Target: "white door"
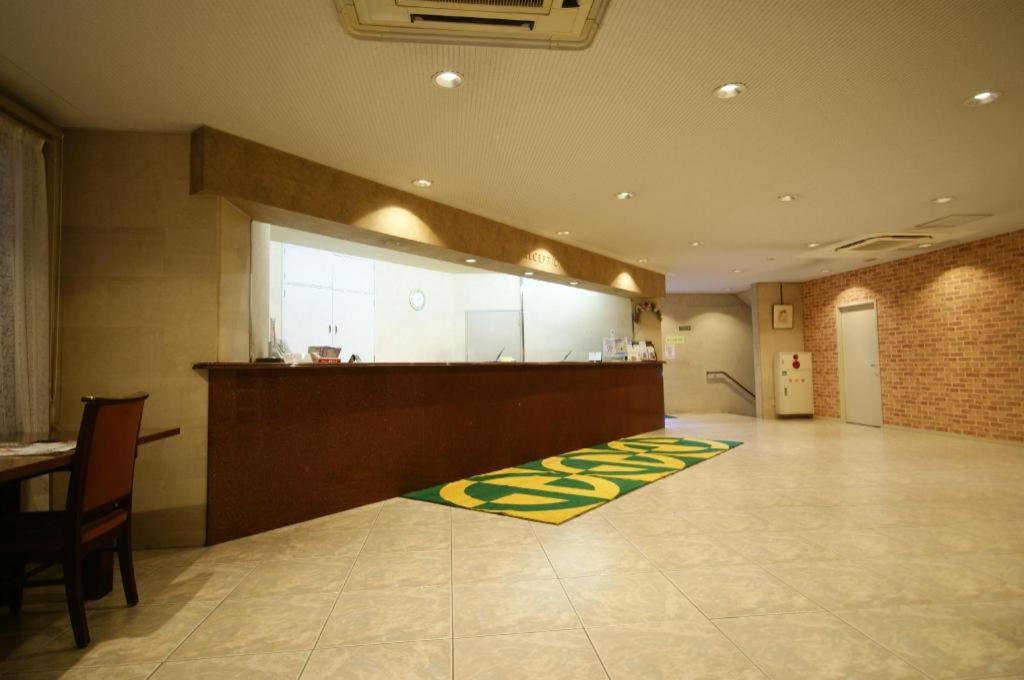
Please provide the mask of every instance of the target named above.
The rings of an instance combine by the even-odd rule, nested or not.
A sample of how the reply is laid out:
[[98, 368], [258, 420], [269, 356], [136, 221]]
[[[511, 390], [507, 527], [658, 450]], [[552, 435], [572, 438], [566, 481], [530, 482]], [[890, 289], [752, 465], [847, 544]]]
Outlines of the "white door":
[[283, 287], [282, 336], [290, 352], [305, 354], [310, 346], [330, 345], [332, 340], [332, 290], [302, 285], [285, 284]]
[[523, 360], [522, 341], [522, 319], [519, 311], [466, 311], [466, 361], [471, 362], [490, 362], [497, 361], [499, 357], [511, 357], [518, 362]]
[[364, 362], [374, 362], [374, 298], [373, 294], [336, 291], [333, 294], [333, 320], [334, 328], [333, 345], [341, 347], [341, 357], [344, 362], [355, 353]]
[[873, 302], [839, 309], [839, 344], [843, 391], [842, 396], [846, 422], [880, 427], [882, 423], [882, 412], [876, 308]]

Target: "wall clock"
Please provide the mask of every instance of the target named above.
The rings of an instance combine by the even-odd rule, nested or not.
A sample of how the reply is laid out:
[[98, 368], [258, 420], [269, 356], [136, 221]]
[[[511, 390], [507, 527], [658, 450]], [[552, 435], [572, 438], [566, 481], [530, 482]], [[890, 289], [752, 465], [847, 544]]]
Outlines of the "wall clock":
[[423, 291], [419, 289], [413, 289], [409, 295], [409, 304], [414, 310], [419, 311], [425, 307], [425, 295]]

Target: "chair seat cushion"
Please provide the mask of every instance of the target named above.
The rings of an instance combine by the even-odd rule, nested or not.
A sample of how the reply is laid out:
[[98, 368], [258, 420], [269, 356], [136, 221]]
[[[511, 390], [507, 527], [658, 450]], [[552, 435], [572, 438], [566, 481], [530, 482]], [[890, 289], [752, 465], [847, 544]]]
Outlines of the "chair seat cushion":
[[[0, 522], [0, 554], [60, 552], [65, 544], [65, 535], [66, 517], [64, 512], [26, 512], [3, 518]], [[127, 511], [118, 509], [85, 523], [82, 530], [82, 542], [87, 543], [100, 538], [126, 522], [128, 518]]]

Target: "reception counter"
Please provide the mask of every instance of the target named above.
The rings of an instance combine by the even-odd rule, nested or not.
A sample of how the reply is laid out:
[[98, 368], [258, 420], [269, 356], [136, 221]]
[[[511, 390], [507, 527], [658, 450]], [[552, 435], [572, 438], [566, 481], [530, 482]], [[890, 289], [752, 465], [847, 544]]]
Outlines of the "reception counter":
[[423, 488], [663, 427], [664, 407], [661, 363], [561, 363], [547, 363], [279, 365], [275, 364], [206, 363], [194, 365], [209, 378], [207, 544], [213, 544], [329, 514]]

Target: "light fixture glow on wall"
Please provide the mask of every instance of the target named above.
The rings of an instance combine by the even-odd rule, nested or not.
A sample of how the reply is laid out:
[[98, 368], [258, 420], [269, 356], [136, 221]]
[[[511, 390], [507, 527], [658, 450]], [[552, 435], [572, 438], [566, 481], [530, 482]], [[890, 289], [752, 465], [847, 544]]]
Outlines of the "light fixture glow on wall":
[[743, 270], [741, 269], [733, 269], [732, 272], [735, 273], [742, 273]]
[[634, 198], [634, 194], [627, 191], [616, 193], [615, 197], [619, 200], [629, 200]]
[[816, 242], [812, 242], [807, 244], [806, 244], [808, 248], [815, 248], [820, 247], [821, 244]]
[[644, 264], [648, 262], [648, 259], [646, 258], [640, 258], [636, 261], [640, 264]]
[[997, 100], [1001, 95], [1001, 93], [997, 91], [983, 91], [975, 94], [970, 97], [963, 102], [965, 106], [972, 107], [976, 107], [989, 104]]
[[800, 196], [797, 194], [785, 194], [777, 197], [780, 202], [788, 203], [796, 201]]
[[575, 286], [579, 285], [579, 282], [577, 281], [570, 281], [569, 284], [571, 286]]
[[572, 233], [568, 230], [561, 230], [556, 232], [556, 235], [561, 236], [567, 236], [571, 234]]
[[467, 258], [463, 261], [468, 264], [473, 264], [477, 262], [478, 261], [474, 258]]
[[720, 85], [715, 91], [715, 97], [722, 99], [728, 99], [737, 97], [745, 91], [746, 87], [743, 83], [733, 82]]
[[955, 197], [949, 196], [941, 196], [943, 197], [938, 197], [930, 201], [935, 204], [945, 204], [953, 201]]
[[932, 247], [933, 243], [922, 243], [917, 246], [919, 248], [928, 248]]
[[462, 85], [464, 81], [463, 76], [457, 72], [449, 70], [445, 70], [437, 73], [432, 77], [434, 83], [439, 87], [445, 89], [454, 89]]
[[427, 188], [431, 187], [433, 183], [432, 180], [425, 178], [417, 178], [411, 182], [414, 187], [421, 188]]
[[535, 274], [531, 271], [525, 271], [523, 275], [529, 277], [531, 277]]

